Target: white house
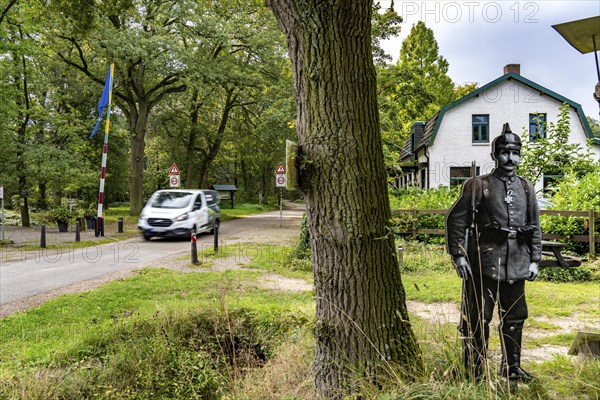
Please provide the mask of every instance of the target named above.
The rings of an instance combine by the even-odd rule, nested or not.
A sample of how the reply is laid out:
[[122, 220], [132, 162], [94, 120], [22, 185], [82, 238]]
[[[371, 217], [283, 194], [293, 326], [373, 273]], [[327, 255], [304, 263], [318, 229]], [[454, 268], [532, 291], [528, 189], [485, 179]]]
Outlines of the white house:
[[[503, 123], [508, 122], [513, 132], [520, 135], [545, 135], [544, 124], [557, 121], [561, 106], [565, 103], [570, 106], [571, 142], [580, 144], [585, 148], [588, 138], [593, 139], [592, 152], [600, 159], [600, 139], [594, 138], [581, 106], [570, 100], [521, 76], [519, 64], [510, 64], [504, 67], [504, 75], [465, 96], [443, 107], [436, 115], [426, 122], [417, 122], [412, 126], [411, 135], [405, 144], [400, 162], [404, 173], [397, 183], [401, 187], [411, 185], [422, 188], [431, 188], [459, 184], [470, 176], [470, 165], [475, 161], [478, 175], [490, 173], [495, 164], [490, 155], [492, 141], [502, 130]], [[536, 182], [536, 190], [541, 190], [553, 177], [545, 176], [540, 182]]]

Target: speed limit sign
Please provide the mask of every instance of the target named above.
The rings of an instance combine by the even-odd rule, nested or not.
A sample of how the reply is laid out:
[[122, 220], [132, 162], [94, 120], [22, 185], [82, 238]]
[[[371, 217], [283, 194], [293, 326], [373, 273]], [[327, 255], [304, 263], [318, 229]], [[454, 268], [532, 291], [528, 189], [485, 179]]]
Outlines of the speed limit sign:
[[286, 185], [286, 176], [284, 175], [277, 175], [276, 180], [276, 187], [285, 187]]
[[180, 175], [171, 175], [169, 178], [171, 188], [176, 188], [180, 186]]

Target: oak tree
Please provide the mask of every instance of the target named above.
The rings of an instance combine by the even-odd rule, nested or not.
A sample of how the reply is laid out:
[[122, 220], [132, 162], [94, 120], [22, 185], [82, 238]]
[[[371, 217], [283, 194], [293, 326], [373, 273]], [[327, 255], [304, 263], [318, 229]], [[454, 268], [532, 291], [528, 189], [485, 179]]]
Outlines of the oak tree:
[[319, 395], [329, 398], [341, 398], [345, 393], [352, 392], [354, 374], [376, 380], [385, 372], [398, 366], [410, 371], [420, 368], [421, 354], [409, 321], [393, 238], [388, 228], [390, 213], [378, 117], [376, 81], [371, 42], [372, 1], [316, 0], [268, 0], [267, 4], [273, 11], [286, 37], [293, 70], [298, 117], [296, 131], [304, 157], [301, 175], [302, 190], [306, 201], [312, 249], [316, 295], [316, 311], [315, 334], [317, 348], [315, 362], [316, 384]]

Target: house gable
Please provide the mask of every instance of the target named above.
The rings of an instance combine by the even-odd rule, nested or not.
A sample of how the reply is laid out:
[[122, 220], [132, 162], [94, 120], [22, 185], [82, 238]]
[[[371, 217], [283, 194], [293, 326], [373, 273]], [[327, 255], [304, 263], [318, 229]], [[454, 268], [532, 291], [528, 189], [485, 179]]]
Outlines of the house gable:
[[569, 99], [550, 90], [513, 72], [509, 72], [455, 101], [443, 107], [438, 114], [431, 119], [435, 119], [435, 125], [425, 131], [422, 143], [423, 145], [432, 146], [434, 142], [442, 122], [443, 118], [447, 111], [461, 104], [479, 97], [492, 88], [504, 82], [512, 79], [533, 89], [539, 92], [553, 98], [561, 103], [566, 103], [575, 109], [587, 138], [592, 139], [596, 144], [600, 144], [600, 139], [594, 137], [590, 127], [580, 104], [574, 102]]

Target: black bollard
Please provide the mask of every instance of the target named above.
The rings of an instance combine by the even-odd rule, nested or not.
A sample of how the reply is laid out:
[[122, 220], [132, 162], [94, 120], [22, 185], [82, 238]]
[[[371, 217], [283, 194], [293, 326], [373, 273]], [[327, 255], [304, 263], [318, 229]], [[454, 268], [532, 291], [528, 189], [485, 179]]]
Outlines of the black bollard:
[[80, 222], [81, 221], [77, 220], [75, 226], [75, 240], [76, 242], [80, 242]]
[[40, 247], [42, 248], [46, 248], [46, 230], [45, 225], [41, 225], [41, 232]]
[[198, 264], [197, 247], [196, 239], [196, 235], [197, 234], [193, 233], [191, 235], [191, 258], [192, 264], [196, 265]]
[[118, 218], [118, 233], [122, 233], [124, 232], [123, 225], [123, 218]]
[[219, 223], [217, 222], [215, 222], [214, 227], [214, 252], [217, 253], [218, 251], [218, 241], [219, 227]]

